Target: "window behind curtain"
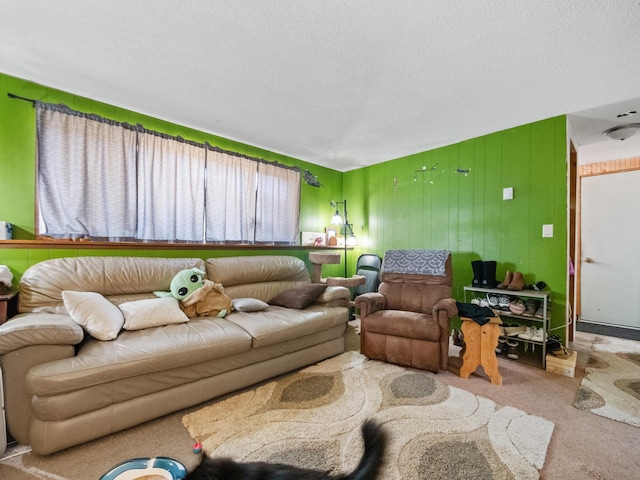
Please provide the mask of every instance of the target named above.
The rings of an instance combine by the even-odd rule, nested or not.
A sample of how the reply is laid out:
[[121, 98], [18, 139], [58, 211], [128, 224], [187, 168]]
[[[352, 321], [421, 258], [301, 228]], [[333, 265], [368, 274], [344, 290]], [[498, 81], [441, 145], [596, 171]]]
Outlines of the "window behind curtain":
[[205, 149], [182, 142], [148, 133], [139, 133], [138, 169], [138, 239], [149, 241], [155, 240], [191, 242], [201, 242], [204, 235]]
[[300, 187], [300, 169], [281, 166], [151, 131], [75, 111], [64, 106], [36, 102], [37, 109], [39, 233], [56, 238], [78, 238], [181, 242], [271, 243], [295, 244], [298, 238]]
[[37, 175], [40, 219], [40, 233], [56, 238], [134, 239], [136, 234], [136, 133], [113, 124], [92, 121], [82, 116], [74, 115], [59, 109], [37, 108], [38, 150], [38, 171]]

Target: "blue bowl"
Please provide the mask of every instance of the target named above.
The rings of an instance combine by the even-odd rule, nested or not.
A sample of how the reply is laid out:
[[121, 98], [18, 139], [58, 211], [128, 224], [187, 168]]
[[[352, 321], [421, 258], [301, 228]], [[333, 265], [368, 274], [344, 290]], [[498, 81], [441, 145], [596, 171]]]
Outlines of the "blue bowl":
[[167, 457], [156, 457], [154, 458], [138, 458], [125, 461], [119, 464], [103, 475], [99, 480], [134, 480], [145, 475], [149, 475], [154, 474], [167, 476], [168, 480], [181, 480], [187, 477], [187, 469], [179, 462]]

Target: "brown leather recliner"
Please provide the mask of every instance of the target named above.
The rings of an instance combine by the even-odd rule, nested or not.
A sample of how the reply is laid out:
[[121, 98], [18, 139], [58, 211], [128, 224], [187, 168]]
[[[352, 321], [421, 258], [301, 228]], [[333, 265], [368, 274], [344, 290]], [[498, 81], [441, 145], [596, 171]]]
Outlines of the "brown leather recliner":
[[390, 250], [385, 253], [381, 270], [381, 282], [378, 292], [360, 295], [355, 300], [355, 304], [360, 310], [361, 325], [360, 342], [361, 353], [369, 358], [436, 372], [447, 369], [449, 344], [450, 319], [458, 313], [455, 300], [451, 298], [453, 277], [450, 252], [445, 250]]

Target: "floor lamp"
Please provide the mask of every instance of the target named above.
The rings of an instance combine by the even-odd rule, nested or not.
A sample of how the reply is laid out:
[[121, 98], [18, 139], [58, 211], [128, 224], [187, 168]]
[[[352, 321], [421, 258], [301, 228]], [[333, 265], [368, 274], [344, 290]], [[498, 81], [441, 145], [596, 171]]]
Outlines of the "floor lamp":
[[[331, 221], [331, 225], [337, 226], [338, 225], [342, 226], [344, 237], [344, 277], [346, 278], [348, 273], [347, 270], [347, 248], [352, 247], [357, 245], [357, 239], [353, 232], [352, 224], [348, 223], [347, 200], [341, 201], [330, 201], [331, 207], [336, 209]], [[340, 214], [338, 207], [341, 203], [343, 207], [344, 217]]]

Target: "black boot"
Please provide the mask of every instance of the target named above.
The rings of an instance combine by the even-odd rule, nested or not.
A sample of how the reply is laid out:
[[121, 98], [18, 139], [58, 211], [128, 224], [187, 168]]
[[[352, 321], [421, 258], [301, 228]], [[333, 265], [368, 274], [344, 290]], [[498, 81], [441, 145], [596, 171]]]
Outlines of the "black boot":
[[472, 283], [472, 287], [481, 287], [483, 276], [483, 263], [481, 260], [471, 261], [474, 277]]
[[496, 279], [496, 273], [497, 261], [483, 261], [482, 264], [482, 282], [481, 287], [488, 288], [495, 288], [499, 283]]

